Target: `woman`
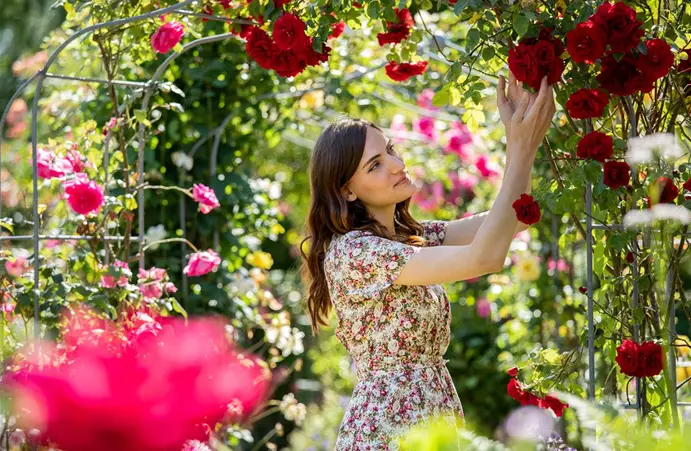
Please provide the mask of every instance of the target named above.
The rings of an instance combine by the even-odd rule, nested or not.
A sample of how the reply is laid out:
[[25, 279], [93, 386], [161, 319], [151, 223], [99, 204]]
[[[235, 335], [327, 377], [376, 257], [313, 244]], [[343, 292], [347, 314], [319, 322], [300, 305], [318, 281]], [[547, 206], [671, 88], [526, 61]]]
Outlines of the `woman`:
[[499, 111], [507, 133], [507, 166], [501, 189], [489, 212], [466, 220], [418, 222], [408, 212], [409, 200], [417, 188], [410, 178], [404, 162], [380, 129], [365, 120], [343, 119], [326, 128], [317, 141], [310, 162], [311, 191], [312, 199], [307, 223], [310, 243], [308, 254], [303, 253], [305, 274], [310, 281], [307, 303], [314, 331], [325, 324], [331, 309], [335, 309], [338, 319], [336, 334], [354, 360], [358, 382], [340, 427], [336, 450], [380, 450], [397, 449], [397, 438], [413, 425], [438, 415], [454, 420], [463, 417], [462, 407], [443, 357], [450, 339], [450, 306], [442, 284], [480, 276], [501, 270], [513, 236], [521, 229], [511, 204], [529, 188], [531, 168], [538, 148], [550, 124], [555, 111], [552, 87], [543, 79], [539, 93], [531, 95], [521, 89], [511, 74], [507, 96], [505, 79], [501, 76], [497, 91]]

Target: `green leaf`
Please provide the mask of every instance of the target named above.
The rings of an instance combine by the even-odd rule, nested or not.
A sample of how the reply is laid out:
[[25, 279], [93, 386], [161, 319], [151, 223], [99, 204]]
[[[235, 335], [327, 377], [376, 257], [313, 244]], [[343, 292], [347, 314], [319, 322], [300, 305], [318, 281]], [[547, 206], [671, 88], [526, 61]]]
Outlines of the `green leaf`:
[[449, 102], [450, 93], [447, 85], [440, 90], [435, 93], [433, 97], [432, 102], [434, 106], [439, 107], [448, 106]]
[[171, 300], [172, 307], [174, 311], [180, 314], [185, 318], [187, 318], [187, 313], [185, 310], [178, 301], [174, 298], [169, 298], [170, 302]]
[[520, 37], [524, 36], [527, 32], [529, 28], [530, 24], [528, 17], [524, 15], [525, 14], [521, 12], [516, 13], [518, 14], [514, 14], [513, 21], [513, 27]]
[[14, 233], [14, 231], [13, 222], [11, 218], [4, 218], [0, 219], [0, 226], [4, 228], [10, 232], [10, 233]]
[[378, 1], [373, 1], [367, 5], [366, 11], [367, 15], [370, 19], [375, 19], [379, 17], [379, 10], [380, 12], [379, 6], [380, 6]]

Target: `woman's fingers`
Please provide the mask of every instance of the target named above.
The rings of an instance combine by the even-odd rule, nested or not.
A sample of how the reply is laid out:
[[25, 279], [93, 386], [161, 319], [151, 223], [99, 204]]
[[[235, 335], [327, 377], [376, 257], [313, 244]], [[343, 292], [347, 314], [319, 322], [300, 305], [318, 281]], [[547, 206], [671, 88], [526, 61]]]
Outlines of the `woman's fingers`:
[[530, 97], [528, 93], [524, 92], [513, 115], [512, 120], [514, 122], [520, 123], [523, 119], [529, 103]]
[[539, 115], [543, 114], [543, 110], [547, 104], [548, 92], [550, 88], [547, 83], [547, 76], [543, 77], [539, 91], [530, 111], [526, 117], [526, 119], [531, 119]]
[[503, 75], [500, 75], [498, 84], [497, 89], [497, 101], [499, 106], [505, 105], [508, 100], [507, 99], [506, 94], [505, 89], [506, 91], [506, 81]]

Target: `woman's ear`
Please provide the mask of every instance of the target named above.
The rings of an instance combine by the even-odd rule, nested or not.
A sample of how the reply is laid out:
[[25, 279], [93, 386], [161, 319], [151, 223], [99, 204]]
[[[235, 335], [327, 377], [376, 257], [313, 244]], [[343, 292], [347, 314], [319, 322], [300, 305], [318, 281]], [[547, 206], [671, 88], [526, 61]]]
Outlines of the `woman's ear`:
[[341, 191], [342, 194], [346, 200], [346, 201], [351, 202], [355, 201], [357, 199], [357, 195], [351, 191], [348, 187], [343, 187]]

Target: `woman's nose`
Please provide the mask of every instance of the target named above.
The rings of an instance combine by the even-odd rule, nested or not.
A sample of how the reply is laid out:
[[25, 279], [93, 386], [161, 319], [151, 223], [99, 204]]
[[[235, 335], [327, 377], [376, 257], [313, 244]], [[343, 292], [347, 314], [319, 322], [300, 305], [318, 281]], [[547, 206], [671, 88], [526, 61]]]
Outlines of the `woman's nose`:
[[392, 173], [396, 173], [400, 172], [405, 169], [406, 165], [402, 158], [399, 157], [394, 155], [390, 155], [392, 159], [390, 164]]

